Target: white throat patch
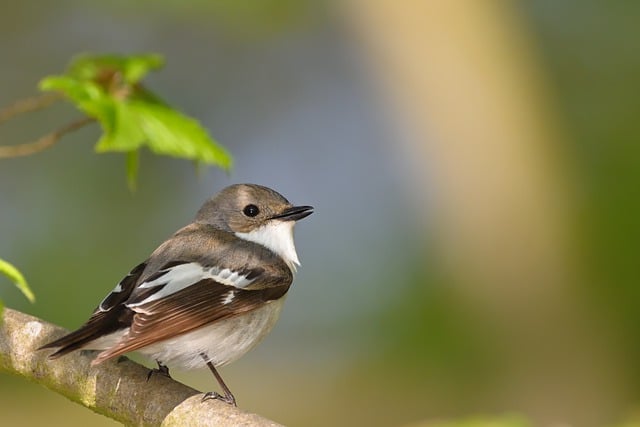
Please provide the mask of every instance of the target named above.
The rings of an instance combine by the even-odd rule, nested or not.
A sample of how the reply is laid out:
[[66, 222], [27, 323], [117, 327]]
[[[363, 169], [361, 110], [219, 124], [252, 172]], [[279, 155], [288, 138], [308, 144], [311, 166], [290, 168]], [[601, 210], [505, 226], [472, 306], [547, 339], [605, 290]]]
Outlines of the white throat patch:
[[276, 220], [268, 222], [266, 225], [252, 231], [245, 233], [236, 232], [235, 235], [241, 238], [264, 246], [274, 252], [281, 257], [294, 273], [299, 262], [294, 243], [293, 234], [294, 221], [280, 221]]

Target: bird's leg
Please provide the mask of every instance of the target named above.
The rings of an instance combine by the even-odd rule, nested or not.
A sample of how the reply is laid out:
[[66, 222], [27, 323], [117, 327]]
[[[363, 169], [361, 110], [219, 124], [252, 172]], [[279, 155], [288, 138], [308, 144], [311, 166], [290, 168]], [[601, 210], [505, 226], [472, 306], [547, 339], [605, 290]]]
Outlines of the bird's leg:
[[203, 395], [202, 401], [210, 399], [215, 399], [220, 400], [230, 405], [237, 406], [235, 398], [225, 383], [213, 364], [208, 358], [206, 354], [202, 353], [200, 355], [204, 360], [218, 382], [224, 393], [224, 396], [223, 396], [216, 392], [208, 392]]
[[158, 366], [158, 368], [151, 368], [147, 376], [147, 380], [148, 382], [152, 375], [156, 374], [160, 374], [167, 377], [167, 378], [171, 378], [168, 367], [158, 360], [156, 360], [156, 362]]

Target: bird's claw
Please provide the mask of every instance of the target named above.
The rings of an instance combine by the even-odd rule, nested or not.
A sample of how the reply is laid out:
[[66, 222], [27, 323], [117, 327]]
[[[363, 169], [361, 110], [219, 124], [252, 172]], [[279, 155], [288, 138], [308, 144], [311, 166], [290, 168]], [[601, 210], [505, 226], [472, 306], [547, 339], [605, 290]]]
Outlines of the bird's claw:
[[147, 375], [147, 377], [146, 381], [148, 382], [153, 375], [155, 374], [159, 374], [164, 376], [168, 378], [172, 378], [169, 373], [169, 368], [165, 365], [158, 363], [158, 367], [150, 369]]
[[212, 399], [220, 400], [221, 401], [234, 406], [237, 406], [236, 401], [233, 395], [228, 395], [224, 396], [216, 392], [206, 392], [202, 398], [202, 402]]

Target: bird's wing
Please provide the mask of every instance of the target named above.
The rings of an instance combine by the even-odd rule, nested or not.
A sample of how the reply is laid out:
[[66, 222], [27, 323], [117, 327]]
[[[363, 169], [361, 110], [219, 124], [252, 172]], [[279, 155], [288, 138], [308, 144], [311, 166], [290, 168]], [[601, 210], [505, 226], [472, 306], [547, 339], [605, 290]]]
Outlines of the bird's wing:
[[255, 309], [271, 300], [279, 298], [286, 293], [293, 279], [292, 273], [281, 258], [266, 248], [251, 242], [241, 241], [233, 234], [202, 224], [193, 223], [183, 228], [157, 248], [147, 261], [134, 268], [99, 305], [87, 323], [78, 330], [42, 348], [62, 347], [49, 357], [58, 357], [112, 332], [131, 327], [119, 343], [101, 353], [93, 363], [97, 363], [107, 359], [189, 331], [210, 323]]
[[146, 266], [146, 261], [137, 266], [126, 276], [118, 283], [112, 292], [108, 294], [94, 311], [87, 323], [74, 332], [70, 333], [59, 339], [42, 346], [40, 349], [61, 347], [56, 351], [48, 357], [50, 358], [56, 358], [82, 347], [86, 344], [98, 338], [129, 326], [131, 319], [126, 319], [123, 312], [119, 308], [131, 295], [135, 286]]
[[160, 272], [139, 285], [138, 289], [149, 289], [158, 288], [157, 292], [127, 302], [125, 306], [134, 313], [129, 332], [115, 346], [100, 353], [92, 363], [96, 364], [124, 353], [145, 347], [151, 344], [183, 334], [208, 324], [235, 316], [256, 309], [273, 300], [281, 298], [288, 290], [292, 281], [291, 276], [273, 277], [266, 273], [264, 269], [255, 269], [246, 274], [216, 267], [204, 267], [197, 263], [191, 262], [173, 266]]

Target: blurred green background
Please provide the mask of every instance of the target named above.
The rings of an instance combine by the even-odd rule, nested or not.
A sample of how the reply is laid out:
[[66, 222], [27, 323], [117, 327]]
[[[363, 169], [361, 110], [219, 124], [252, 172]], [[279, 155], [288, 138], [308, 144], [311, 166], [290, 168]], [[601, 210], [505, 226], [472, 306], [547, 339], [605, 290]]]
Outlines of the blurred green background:
[[[137, 193], [128, 192], [122, 156], [93, 154], [98, 129], [84, 129], [42, 154], [0, 163], [0, 256], [21, 268], [37, 295], [32, 306], [7, 282], [0, 285], [0, 296], [7, 305], [72, 329], [80, 325], [105, 293], [173, 231], [189, 222], [203, 200], [231, 182], [254, 182], [274, 187], [294, 203], [315, 205], [317, 213], [297, 226], [296, 241], [302, 264], [278, 326], [260, 347], [222, 372], [243, 408], [288, 425], [410, 425], [480, 415], [514, 414], [514, 426], [527, 417], [534, 425], [614, 425], [637, 418], [640, 411], [640, 292], [637, 281], [640, 234], [640, 102], [639, 2], [581, 1], [483, 2], [303, 1], [59, 1], [53, 4], [31, 1], [5, 3], [0, 18], [0, 106], [32, 94], [40, 77], [60, 72], [73, 54], [81, 52], [157, 52], [166, 55], [167, 67], [147, 83], [170, 103], [200, 120], [234, 155], [236, 167], [230, 175], [211, 168], [198, 176], [188, 162], [143, 155]], [[111, 425], [116, 424], [36, 385], [2, 374], [0, 378], [0, 417], [3, 425]], [[19, 118], [0, 127], [0, 144], [27, 142], [78, 115], [68, 106]], [[202, 390], [212, 390], [215, 380], [203, 372], [176, 372], [176, 378]]]

